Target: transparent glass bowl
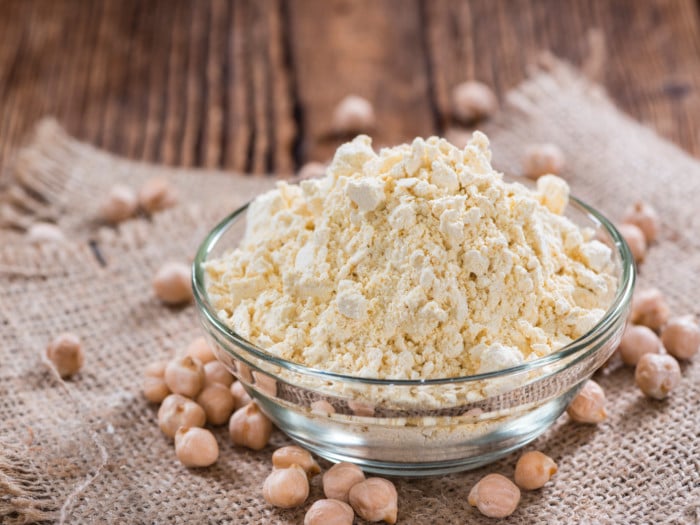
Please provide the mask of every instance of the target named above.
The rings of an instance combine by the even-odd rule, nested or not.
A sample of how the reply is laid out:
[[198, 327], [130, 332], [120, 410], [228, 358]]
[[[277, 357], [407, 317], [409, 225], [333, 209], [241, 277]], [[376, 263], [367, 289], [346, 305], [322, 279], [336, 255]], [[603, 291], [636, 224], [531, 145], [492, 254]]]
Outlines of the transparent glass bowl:
[[199, 248], [193, 266], [193, 288], [200, 320], [218, 359], [242, 382], [249, 393], [279, 428], [304, 447], [329, 460], [354, 462], [367, 471], [390, 475], [420, 476], [467, 470], [493, 461], [524, 445], [542, 433], [560, 416], [583, 382], [608, 359], [618, 345], [628, 312], [635, 279], [635, 267], [628, 247], [612, 224], [592, 208], [573, 198], [565, 214], [579, 226], [592, 228], [599, 240], [608, 244], [613, 250], [618, 282], [618, 288], [614, 301], [604, 316], [590, 332], [554, 354], [501, 371], [465, 377], [423, 380], [380, 380], [341, 375], [310, 368], [274, 357], [240, 336], [220, 321], [207, 296], [204, 263], [236, 247], [245, 232], [247, 206], [237, 210], [215, 227]]

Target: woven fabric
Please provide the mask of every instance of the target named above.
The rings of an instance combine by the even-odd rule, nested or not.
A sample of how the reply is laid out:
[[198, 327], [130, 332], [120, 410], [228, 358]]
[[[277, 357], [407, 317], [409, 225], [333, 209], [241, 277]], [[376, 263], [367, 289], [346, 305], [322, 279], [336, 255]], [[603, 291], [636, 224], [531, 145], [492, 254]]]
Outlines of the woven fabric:
[[[54, 122], [42, 122], [32, 143], [19, 153], [0, 197], [0, 473], [0, 522], [11, 524], [48, 520], [69, 523], [301, 523], [307, 506], [322, 496], [319, 477], [313, 479], [309, 503], [298, 509], [282, 511], [264, 503], [260, 487], [269, 470], [272, 450], [290, 441], [278, 430], [266, 450], [256, 453], [233, 447], [224, 428], [215, 431], [222, 454], [214, 467], [190, 472], [176, 461], [171, 443], [158, 431], [155, 409], [139, 393], [144, 365], [170, 355], [199, 334], [193, 306], [175, 309], [162, 306], [152, 295], [150, 281], [157, 268], [168, 259], [188, 261], [205, 233], [225, 214], [274, 183], [270, 178], [160, 168], [118, 159], [66, 136]], [[539, 72], [510, 94], [502, 112], [483, 128], [491, 138], [497, 168], [517, 175], [525, 146], [534, 141], [553, 141], [562, 147], [568, 161], [564, 174], [577, 194], [615, 220], [638, 197], [652, 202], [662, 213], [662, 233], [641, 269], [641, 284], [663, 288], [675, 313], [698, 313], [700, 274], [700, 163], [620, 113], [600, 90], [562, 63]], [[633, 385], [633, 370], [616, 366], [597, 377], [609, 397], [609, 419], [597, 426], [575, 425], [565, 416], [528, 448], [544, 451], [556, 460], [560, 470], [543, 490], [524, 493], [518, 510], [502, 523], [698, 523], [700, 512], [700, 364], [684, 364], [682, 384], [666, 402], [646, 400]], [[399, 494], [399, 523], [493, 523], [468, 505], [466, 495], [476, 481], [490, 471], [512, 476], [516, 453], [476, 471], [423, 479], [395, 479]], [[167, 175], [183, 196], [181, 204], [152, 218], [136, 218], [115, 229], [101, 227], [95, 219], [97, 201], [113, 183], [124, 183], [136, 187], [155, 175]], [[83, 338], [87, 363], [71, 381], [61, 381], [42, 357], [48, 341], [60, 331], [73, 331]], [[55, 220], [67, 234], [67, 243], [37, 246], [27, 244], [20, 230], [38, 219]]]

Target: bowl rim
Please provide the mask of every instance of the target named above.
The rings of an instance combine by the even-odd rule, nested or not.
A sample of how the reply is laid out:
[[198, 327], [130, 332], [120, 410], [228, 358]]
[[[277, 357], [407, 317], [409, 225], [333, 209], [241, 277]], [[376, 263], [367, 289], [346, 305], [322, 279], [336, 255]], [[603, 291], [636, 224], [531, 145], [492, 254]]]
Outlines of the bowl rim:
[[598, 349], [597, 340], [605, 336], [607, 332], [624, 312], [631, 299], [636, 278], [636, 266], [629, 247], [617, 229], [606, 217], [589, 205], [574, 196], [570, 196], [570, 203], [579, 208], [595, 223], [603, 226], [611, 238], [620, 257], [621, 271], [620, 280], [614, 300], [603, 316], [588, 332], [557, 351], [542, 357], [508, 368], [480, 374], [442, 378], [418, 379], [392, 379], [370, 378], [343, 374], [310, 367], [272, 355], [238, 334], [221, 321], [207, 299], [205, 280], [204, 264], [222, 236], [240, 219], [249, 207], [249, 202], [237, 209], [222, 220], [210, 231], [199, 246], [192, 264], [192, 287], [198, 312], [223, 336], [264, 362], [300, 374], [319, 377], [328, 380], [376, 385], [413, 387], [418, 386], [460, 384], [506, 377], [537, 369], [558, 362], [582, 352], [581, 357]]

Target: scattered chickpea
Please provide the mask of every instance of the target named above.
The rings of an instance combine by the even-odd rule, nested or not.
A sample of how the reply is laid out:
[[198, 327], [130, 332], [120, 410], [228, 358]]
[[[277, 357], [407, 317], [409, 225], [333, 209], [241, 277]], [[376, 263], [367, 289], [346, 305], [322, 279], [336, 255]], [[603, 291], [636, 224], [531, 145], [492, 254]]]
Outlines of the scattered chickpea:
[[352, 525], [354, 520], [354, 511], [350, 505], [341, 501], [330, 499], [322, 499], [316, 501], [308, 510], [304, 519], [304, 525]]
[[231, 385], [230, 390], [233, 396], [235, 406], [234, 410], [237, 410], [247, 405], [252, 402], [251, 398], [240, 381], [236, 381]]
[[458, 120], [468, 124], [483, 118], [489, 117], [497, 110], [498, 104], [495, 94], [490, 87], [483, 83], [478, 81], [467, 81], [455, 86], [452, 91], [452, 110], [454, 117]]
[[279, 448], [272, 454], [272, 461], [274, 468], [280, 469], [289, 467], [295, 464], [303, 468], [309, 478], [311, 478], [321, 472], [319, 465], [308, 451], [298, 446], [292, 445]]
[[233, 376], [226, 368], [224, 364], [218, 361], [210, 361], [204, 365], [205, 385], [217, 383], [229, 388], [230, 388], [234, 380]]
[[649, 288], [635, 292], [632, 300], [630, 316], [630, 321], [635, 324], [640, 324], [657, 331], [667, 322], [670, 314], [670, 310], [662, 293], [656, 288]]
[[594, 380], [588, 380], [567, 408], [567, 412], [572, 420], [583, 423], [598, 423], [603, 421], [607, 416], [605, 409], [606, 398], [603, 390]]
[[647, 245], [645, 237], [641, 229], [633, 224], [622, 224], [617, 227], [620, 234], [626, 242], [629, 247], [635, 262], [640, 263], [644, 260], [647, 250]]
[[516, 465], [514, 475], [515, 483], [521, 488], [525, 490], [535, 490], [544, 486], [558, 470], [556, 463], [548, 456], [538, 451], [530, 451], [523, 454], [519, 459]]
[[143, 185], [138, 194], [138, 200], [142, 209], [149, 213], [154, 213], [172, 207], [177, 204], [178, 196], [176, 191], [165, 177], [156, 177], [149, 180]]
[[322, 481], [324, 494], [327, 498], [347, 502], [349, 501], [349, 491], [355, 485], [365, 480], [365, 476], [362, 470], [356, 465], [350, 463], [342, 462], [334, 465], [327, 471], [323, 474]]
[[689, 359], [695, 355], [700, 349], [700, 327], [691, 314], [670, 319], [663, 329], [661, 337], [664, 346], [670, 354], [679, 359]]
[[348, 495], [350, 504], [357, 514], [362, 518], [368, 521], [384, 521], [390, 524], [396, 523], [398, 511], [398, 496], [395, 486], [389, 481], [382, 478], [372, 477], [354, 485], [350, 490]]
[[557, 145], [548, 143], [530, 145], [526, 150], [523, 160], [523, 172], [525, 176], [534, 180], [538, 179], [541, 175], [551, 174], [556, 175], [560, 174], [564, 167], [565, 163], [565, 158], [563, 153]]
[[217, 383], [213, 383], [204, 387], [197, 397], [196, 402], [204, 409], [206, 416], [208, 422], [213, 425], [221, 425], [227, 422], [233, 412], [235, 403], [229, 388], [223, 384]]
[[268, 444], [272, 431], [272, 423], [260, 409], [256, 402], [252, 402], [241, 408], [235, 411], [231, 417], [229, 424], [229, 430], [231, 438], [234, 444], [247, 447], [253, 450], [261, 450]]
[[127, 186], [121, 185], [115, 185], [110, 190], [100, 207], [100, 215], [102, 219], [111, 224], [116, 224], [124, 221], [134, 216], [138, 207], [138, 200], [133, 190]]
[[518, 487], [506, 477], [499, 474], [494, 473], [485, 476], [472, 488], [468, 496], [468, 503], [478, 509], [484, 516], [495, 518], [503, 518], [512, 514], [516, 509], [520, 500], [520, 491]]
[[177, 431], [175, 435], [175, 446], [176, 456], [185, 467], [206, 467], [212, 465], [217, 461], [219, 454], [219, 450], [217, 442], [213, 434], [208, 430], [202, 428], [182, 426]]
[[255, 386], [264, 393], [272, 397], [275, 397], [277, 392], [277, 385], [276, 380], [272, 377], [265, 374], [257, 371], [253, 371], [252, 374]]
[[204, 370], [202, 364], [198, 359], [187, 356], [172, 359], [166, 366], [164, 375], [165, 383], [172, 392], [192, 398], [196, 397], [201, 390], [204, 384]]
[[177, 430], [181, 427], [203, 427], [206, 421], [206, 415], [203, 409], [195, 402], [179, 394], [171, 394], [164, 399], [158, 412], [158, 420], [161, 431], [170, 438], [174, 437]]
[[647, 243], [651, 243], [657, 238], [660, 228], [660, 221], [657, 211], [650, 205], [642, 201], [638, 201], [629, 207], [624, 213], [622, 221], [628, 224], [633, 224], [639, 228], [644, 234]]
[[660, 400], [666, 398], [670, 392], [680, 383], [681, 375], [679, 364], [673, 356], [666, 354], [645, 354], [640, 359], [635, 370], [635, 382], [645, 395], [652, 398]]
[[312, 412], [316, 414], [323, 415], [327, 415], [334, 414], [336, 410], [332, 404], [325, 400], [318, 400], [311, 403], [310, 407]]
[[349, 408], [353, 411], [354, 415], [362, 417], [372, 417], [375, 412], [374, 406], [368, 403], [357, 401], [351, 400], [347, 402]]
[[27, 231], [27, 239], [33, 243], [39, 244], [52, 242], [53, 243], [57, 243], [65, 241], [65, 237], [61, 229], [57, 225], [46, 222], [38, 222], [31, 225]]
[[240, 361], [234, 360], [235, 368], [237, 372], [238, 377], [243, 380], [247, 383], [253, 383], [253, 377], [249, 366], [244, 363]]
[[307, 163], [301, 167], [297, 174], [298, 180], [305, 180], [319, 178], [324, 176], [326, 172], [326, 165], [322, 163], [313, 161]]
[[161, 267], [157, 272], [152, 282], [153, 287], [156, 297], [166, 304], [173, 305], [182, 304], [188, 302], [193, 298], [190, 278], [191, 274], [189, 266], [183, 263], [173, 262], [168, 262]]
[[283, 508], [291, 508], [296, 507], [304, 503], [308, 497], [309, 493], [309, 484], [307, 476], [303, 468], [297, 465], [292, 465], [291, 467], [272, 471], [265, 480], [263, 487], [263, 497], [269, 503], [275, 506]]
[[164, 374], [167, 362], [160, 361], [149, 364], [146, 368], [144, 374], [144, 379], [142, 387], [145, 398], [149, 401], [155, 403], [160, 403], [171, 393], [164, 379]]
[[633, 366], [637, 364], [642, 355], [649, 353], [660, 353], [662, 348], [662, 343], [658, 336], [649, 328], [645, 326], [628, 324], [622, 336], [618, 350], [623, 362], [627, 365]]
[[472, 133], [466, 130], [452, 127], [445, 130], [444, 134], [444, 138], [449, 142], [460, 149], [464, 149], [472, 137]]
[[335, 132], [343, 135], [364, 132], [372, 129], [375, 125], [375, 117], [374, 110], [371, 103], [364, 98], [354, 95], [349, 95], [342, 100], [336, 107], [333, 114], [333, 128]]
[[84, 353], [80, 338], [76, 335], [72, 333], [61, 333], [52, 340], [47, 347], [46, 351], [46, 355], [49, 360], [53, 364], [61, 378], [66, 379], [77, 373], [82, 367], [84, 363]]
[[205, 365], [208, 363], [217, 360], [210, 346], [204, 337], [198, 337], [191, 342], [187, 347], [185, 354], [195, 358], [199, 359], [201, 363]]

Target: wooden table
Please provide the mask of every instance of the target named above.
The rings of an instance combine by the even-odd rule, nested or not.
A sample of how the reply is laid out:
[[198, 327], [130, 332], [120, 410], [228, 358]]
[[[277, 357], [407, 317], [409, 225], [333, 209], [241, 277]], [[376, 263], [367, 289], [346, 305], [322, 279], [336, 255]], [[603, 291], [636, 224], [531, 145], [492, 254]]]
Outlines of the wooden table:
[[127, 157], [172, 165], [213, 167], [250, 172], [291, 172], [308, 160], [328, 160], [339, 141], [329, 134], [331, 111], [340, 99], [353, 92], [373, 101], [380, 122], [374, 135], [376, 144], [394, 144], [418, 135], [441, 134], [450, 126], [449, 95], [453, 85], [472, 77], [490, 84], [500, 96], [527, 76], [527, 66], [543, 49], [582, 65], [595, 47], [605, 60], [600, 79], [623, 109], [696, 155], [700, 153], [700, 16], [694, 0], [476, 0], [465, 2], [442, 0], [251, 0], [247, 1], [131, 0], [0, 0], [0, 166], [6, 163], [36, 121], [44, 115], [54, 115], [73, 135]]

